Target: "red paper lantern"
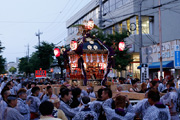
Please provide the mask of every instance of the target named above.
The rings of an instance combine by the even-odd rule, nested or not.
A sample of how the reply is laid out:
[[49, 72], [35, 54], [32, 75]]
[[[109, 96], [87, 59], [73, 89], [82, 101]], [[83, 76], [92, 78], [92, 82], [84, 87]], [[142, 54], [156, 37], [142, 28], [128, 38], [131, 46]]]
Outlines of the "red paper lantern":
[[91, 30], [94, 28], [94, 21], [92, 19], [88, 21], [88, 23], [87, 27], [90, 31]]
[[119, 51], [123, 51], [125, 48], [125, 43], [123, 42], [119, 42]]
[[55, 48], [54, 51], [54, 55], [57, 57], [61, 56], [60, 55], [60, 49], [59, 48]]
[[72, 50], [76, 50], [78, 45], [77, 46], [77, 41], [72, 40], [70, 44], [71, 51]]

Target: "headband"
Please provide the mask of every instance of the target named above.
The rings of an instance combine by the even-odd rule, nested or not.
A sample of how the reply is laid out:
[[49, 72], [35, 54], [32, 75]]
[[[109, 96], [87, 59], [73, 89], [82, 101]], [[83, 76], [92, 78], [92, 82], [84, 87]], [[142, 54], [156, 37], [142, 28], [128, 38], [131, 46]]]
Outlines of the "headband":
[[7, 100], [16, 100], [18, 98], [13, 96], [8, 96]]

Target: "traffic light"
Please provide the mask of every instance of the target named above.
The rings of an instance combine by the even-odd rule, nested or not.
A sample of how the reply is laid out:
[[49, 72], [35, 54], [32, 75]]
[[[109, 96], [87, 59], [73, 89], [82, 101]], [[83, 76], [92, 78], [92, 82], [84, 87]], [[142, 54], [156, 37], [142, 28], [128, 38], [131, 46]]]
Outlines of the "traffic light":
[[55, 58], [60, 57], [60, 49], [56, 47], [54, 50], [54, 55], [57, 57]]

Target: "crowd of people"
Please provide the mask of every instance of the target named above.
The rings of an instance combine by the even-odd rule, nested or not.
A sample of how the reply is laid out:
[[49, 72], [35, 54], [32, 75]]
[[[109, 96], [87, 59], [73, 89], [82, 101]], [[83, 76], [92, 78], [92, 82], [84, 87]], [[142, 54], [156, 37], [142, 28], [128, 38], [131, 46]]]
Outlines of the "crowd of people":
[[[116, 95], [114, 97], [111, 88], [108, 83], [104, 86], [101, 87], [98, 91], [94, 91], [93, 86], [89, 85], [86, 90], [81, 89], [78, 85], [74, 84], [70, 85], [67, 81], [52, 81], [48, 79], [34, 80], [28, 81], [28, 79], [12, 79], [4, 77], [0, 85], [0, 120], [65, 120], [135, 120], [179, 120], [179, 100], [180, 90], [176, 87], [174, 79], [170, 79], [166, 78], [161, 80], [153, 80], [151, 81], [147, 80], [147, 83], [141, 83], [141, 89], [138, 89], [137, 83], [140, 81], [137, 79], [126, 79], [125, 83], [126, 82], [133, 86], [125, 92], [131, 92], [144, 93], [146, 97], [142, 100], [141, 100], [136, 104], [132, 105], [129, 100], [127, 96], [120, 95], [123, 90], [121, 78], [119, 79], [117, 87]], [[50, 84], [57, 84], [61, 84], [60, 90], [60, 94], [58, 95], [53, 94], [53, 90]], [[44, 84], [48, 86], [40, 92], [38, 85], [44, 85]]]

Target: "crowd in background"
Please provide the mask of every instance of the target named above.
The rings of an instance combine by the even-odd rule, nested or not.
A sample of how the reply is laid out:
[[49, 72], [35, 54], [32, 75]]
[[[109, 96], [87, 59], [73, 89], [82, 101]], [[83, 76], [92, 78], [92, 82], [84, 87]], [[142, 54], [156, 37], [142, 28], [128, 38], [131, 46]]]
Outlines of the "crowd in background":
[[[71, 84], [67, 81], [62, 80], [38, 79], [31, 80], [20, 78], [22, 79], [12, 79], [4, 77], [0, 85], [0, 120], [65, 120], [128, 120], [140, 119], [145, 120], [178, 120], [179, 118], [180, 89], [176, 88], [176, 82], [173, 78], [169, 79], [168, 77], [158, 79], [148, 80], [141, 84], [141, 89], [139, 89], [137, 84], [140, 83], [140, 79], [132, 79], [132, 77], [128, 75], [127, 78], [119, 78], [115, 79], [110, 83], [106, 81], [106, 85], [101, 87], [98, 91], [94, 91], [93, 86], [89, 84], [86, 90], [81, 89], [77, 84]], [[145, 93], [146, 98], [140, 101], [133, 106], [127, 96], [121, 95], [121, 92], [130, 92]], [[59, 95], [53, 94], [52, 84], [60, 84], [61, 86]], [[117, 84], [117, 93], [114, 97], [110, 86], [112, 82]], [[130, 84], [133, 86], [127, 90], [123, 90], [123, 84]], [[38, 85], [48, 85], [41, 93]], [[163, 97], [160, 93], [164, 93]], [[92, 99], [96, 99], [93, 102]]]

